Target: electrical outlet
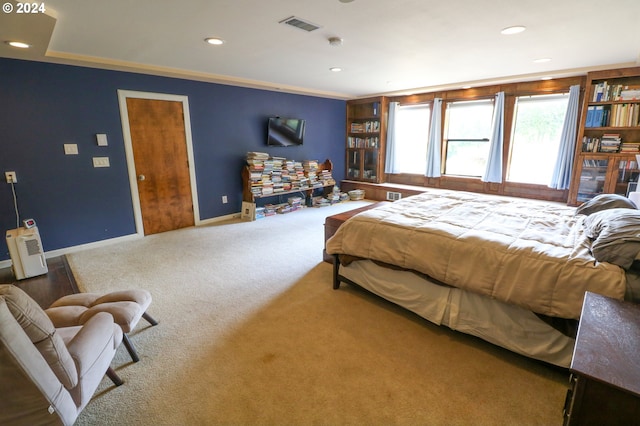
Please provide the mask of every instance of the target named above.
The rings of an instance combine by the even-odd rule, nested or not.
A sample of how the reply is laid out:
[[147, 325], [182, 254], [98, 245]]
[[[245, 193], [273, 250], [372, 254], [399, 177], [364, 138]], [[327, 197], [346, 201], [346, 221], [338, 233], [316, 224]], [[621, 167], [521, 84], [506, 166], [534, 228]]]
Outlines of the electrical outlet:
[[225, 204], [228, 202], [227, 196], [225, 195], [223, 195], [222, 198], [222, 203]]
[[9, 183], [17, 183], [17, 179], [16, 172], [14, 171], [7, 171], [6, 173], [5, 171], [6, 182]]

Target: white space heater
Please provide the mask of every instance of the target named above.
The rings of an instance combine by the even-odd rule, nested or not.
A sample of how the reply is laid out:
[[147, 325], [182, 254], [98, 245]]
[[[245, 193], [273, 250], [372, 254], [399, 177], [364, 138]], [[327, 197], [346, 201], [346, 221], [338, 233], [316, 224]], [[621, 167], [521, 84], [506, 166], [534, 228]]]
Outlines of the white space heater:
[[38, 229], [33, 220], [25, 220], [25, 225], [28, 226], [29, 221], [34, 224], [30, 227], [24, 227], [19, 228], [7, 231], [6, 236], [6, 240], [13, 266], [13, 270], [17, 280], [19, 280], [47, 273], [48, 269]]

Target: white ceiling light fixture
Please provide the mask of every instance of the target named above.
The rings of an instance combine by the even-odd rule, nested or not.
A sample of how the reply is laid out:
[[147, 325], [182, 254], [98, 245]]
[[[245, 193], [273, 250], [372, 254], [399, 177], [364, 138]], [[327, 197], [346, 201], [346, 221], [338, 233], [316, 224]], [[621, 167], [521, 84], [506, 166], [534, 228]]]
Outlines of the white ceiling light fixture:
[[210, 37], [205, 39], [205, 42], [212, 45], [221, 45], [225, 43], [225, 42], [223, 39], [215, 37]]
[[28, 44], [23, 42], [13, 41], [6, 41], [5, 43], [13, 47], [24, 49], [25, 49], [32, 47]]
[[336, 72], [341, 72], [342, 70], [342, 68], [338, 67], [332, 67], [331, 66], [330, 71], [334, 72], [338, 73]]
[[501, 34], [506, 35], [511, 35], [520, 33], [526, 30], [526, 28], [527, 27], [518, 25], [519, 26], [512, 26], [505, 28], [501, 30]]

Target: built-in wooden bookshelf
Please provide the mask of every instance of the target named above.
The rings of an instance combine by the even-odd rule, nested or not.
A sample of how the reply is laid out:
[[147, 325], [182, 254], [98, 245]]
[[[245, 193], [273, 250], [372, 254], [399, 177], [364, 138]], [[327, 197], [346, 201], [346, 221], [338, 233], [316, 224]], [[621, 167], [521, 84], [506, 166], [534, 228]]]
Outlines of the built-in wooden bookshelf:
[[352, 180], [380, 183], [384, 181], [384, 156], [387, 113], [387, 99], [383, 97], [347, 101], [346, 178]]
[[636, 157], [640, 146], [640, 67], [590, 72], [587, 76], [586, 87], [578, 134], [572, 184], [569, 195], [569, 204], [578, 205], [601, 193], [615, 193], [625, 195], [636, 184], [640, 172]]

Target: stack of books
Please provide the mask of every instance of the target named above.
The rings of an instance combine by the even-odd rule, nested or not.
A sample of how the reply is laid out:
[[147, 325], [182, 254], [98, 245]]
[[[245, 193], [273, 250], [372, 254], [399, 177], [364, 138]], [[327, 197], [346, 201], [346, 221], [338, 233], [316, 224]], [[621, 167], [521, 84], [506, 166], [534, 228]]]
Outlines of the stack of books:
[[266, 204], [264, 207], [264, 216], [272, 216], [276, 214], [277, 212], [277, 205], [270, 204]]
[[622, 142], [620, 151], [621, 153], [638, 154], [640, 150], [640, 142]]
[[261, 152], [247, 152], [246, 161], [249, 167], [249, 175], [251, 186], [251, 191], [254, 196], [262, 195], [263, 191], [263, 180], [265, 165], [264, 163], [269, 159], [269, 155]]
[[323, 186], [322, 184], [318, 179], [317, 174], [318, 166], [318, 162], [315, 160], [305, 160], [303, 163], [304, 173], [307, 178], [309, 183], [309, 187], [314, 188]]
[[304, 207], [303, 200], [303, 198], [299, 197], [290, 197], [288, 200], [288, 204], [290, 205], [291, 209], [291, 211], [295, 211], [300, 209], [300, 208]]
[[604, 134], [600, 140], [599, 152], [611, 153], [615, 153], [620, 151], [621, 139], [619, 134]]
[[332, 176], [331, 171], [324, 169], [320, 172], [319, 178], [323, 185], [335, 185], [335, 181]]

